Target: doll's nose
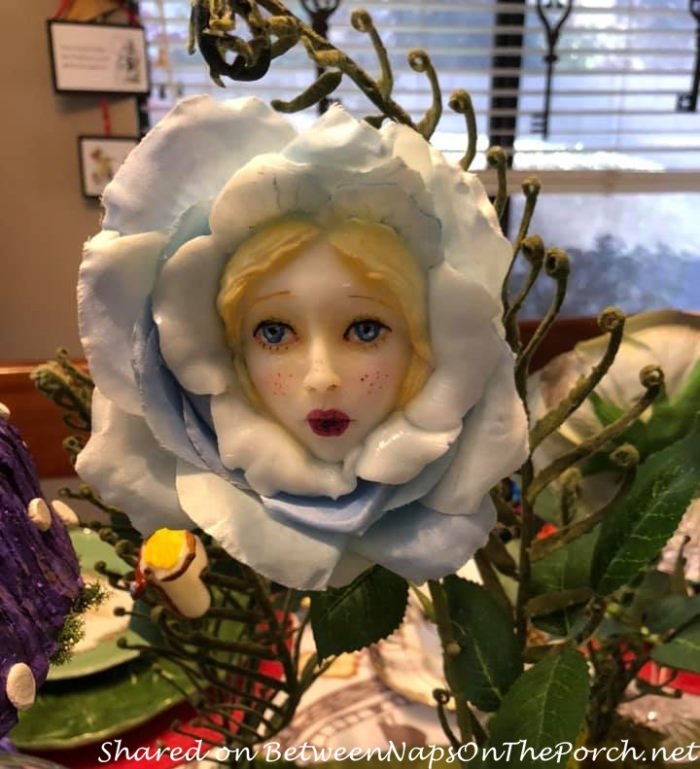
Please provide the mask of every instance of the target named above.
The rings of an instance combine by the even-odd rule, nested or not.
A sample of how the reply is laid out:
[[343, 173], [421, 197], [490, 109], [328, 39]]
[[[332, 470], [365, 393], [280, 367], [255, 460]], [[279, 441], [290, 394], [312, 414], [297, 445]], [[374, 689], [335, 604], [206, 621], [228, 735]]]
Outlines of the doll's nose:
[[309, 360], [309, 367], [304, 380], [304, 386], [308, 391], [323, 392], [337, 389], [341, 381], [328, 350], [323, 345], [315, 345], [311, 352]]

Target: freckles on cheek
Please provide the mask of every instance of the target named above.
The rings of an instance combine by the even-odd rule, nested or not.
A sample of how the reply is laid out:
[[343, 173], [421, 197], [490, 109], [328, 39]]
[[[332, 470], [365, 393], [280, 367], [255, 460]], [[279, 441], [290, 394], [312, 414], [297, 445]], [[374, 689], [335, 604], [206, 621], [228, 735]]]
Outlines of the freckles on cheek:
[[260, 389], [267, 395], [274, 397], [283, 397], [287, 395], [292, 381], [292, 375], [278, 370], [274, 370], [266, 373], [261, 379], [260, 384]]
[[367, 395], [377, 394], [385, 390], [390, 385], [390, 372], [384, 368], [378, 368], [369, 370], [360, 375], [359, 381], [363, 389]]

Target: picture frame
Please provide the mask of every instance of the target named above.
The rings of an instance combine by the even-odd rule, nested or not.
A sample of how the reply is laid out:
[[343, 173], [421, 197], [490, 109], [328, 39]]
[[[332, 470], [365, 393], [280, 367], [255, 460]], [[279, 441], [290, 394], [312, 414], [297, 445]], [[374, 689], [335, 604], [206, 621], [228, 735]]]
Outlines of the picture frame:
[[144, 95], [150, 92], [150, 80], [144, 27], [102, 23], [47, 20], [47, 27], [53, 86], [56, 93], [74, 94], [93, 93], [116, 95]]
[[78, 150], [82, 192], [85, 197], [91, 199], [99, 199], [108, 183], [131, 150], [136, 147], [140, 140], [137, 136], [82, 135], [78, 137]]

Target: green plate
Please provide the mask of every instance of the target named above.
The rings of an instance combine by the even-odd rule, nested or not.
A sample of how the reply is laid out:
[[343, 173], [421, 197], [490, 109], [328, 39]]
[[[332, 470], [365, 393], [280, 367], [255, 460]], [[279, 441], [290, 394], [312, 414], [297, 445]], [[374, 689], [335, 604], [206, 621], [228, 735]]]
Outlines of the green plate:
[[186, 692], [192, 693], [194, 688], [185, 674], [172, 664], [161, 661], [160, 665], [168, 679], [156, 671], [153, 664], [142, 660], [134, 660], [126, 664], [85, 678], [48, 683], [40, 692], [34, 705], [27, 711], [20, 713], [19, 723], [9, 735], [20, 750], [45, 750], [78, 747], [103, 740], [139, 725], [183, 700], [184, 696], [169, 680]]
[[94, 674], [125, 663], [137, 657], [139, 651], [120, 648], [117, 644], [118, 639], [124, 637], [130, 643], [144, 643], [144, 635], [134, 621], [128, 624], [124, 618], [115, 618], [112, 613], [115, 605], [121, 605], [128, 609], [132, 607], [133, 601], [126, 592], [112, 589], [94, 570], [94, 565], [99, 561], [104, 561], [110, 570], [125, 573], [129, 570], [127, 564], [118, 557], [111, 546], [100, 539], [98, 534], [88, 529], [74, 529], [70, 534], [73, 545], [79, 557], [83, 576], [87, 582], [102, 581], [110, 596], [103, 605], [85, 615], [85, 639], [80, 642], [70, 662], [50, 668], [48, 681], [71, 679]]

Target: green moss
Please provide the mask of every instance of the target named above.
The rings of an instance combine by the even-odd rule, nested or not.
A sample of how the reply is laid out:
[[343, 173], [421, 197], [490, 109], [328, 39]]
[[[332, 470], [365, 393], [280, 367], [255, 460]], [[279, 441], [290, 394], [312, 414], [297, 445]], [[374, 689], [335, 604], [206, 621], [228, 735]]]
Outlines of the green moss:
[[87, 584], [83, 587], [74, 602], [72, 610], [67, 616], [63, 626], [59, 632], [56, 640], [58, 645], [57, 649], [50, 659], [52, 665], [61, 665], [67, 663], [72, 657], [74, 646], [83, 638], [85, 631], [84, 613], [89, 609], [99, 606], [107, 596], [107, 591], [99, 582]]

